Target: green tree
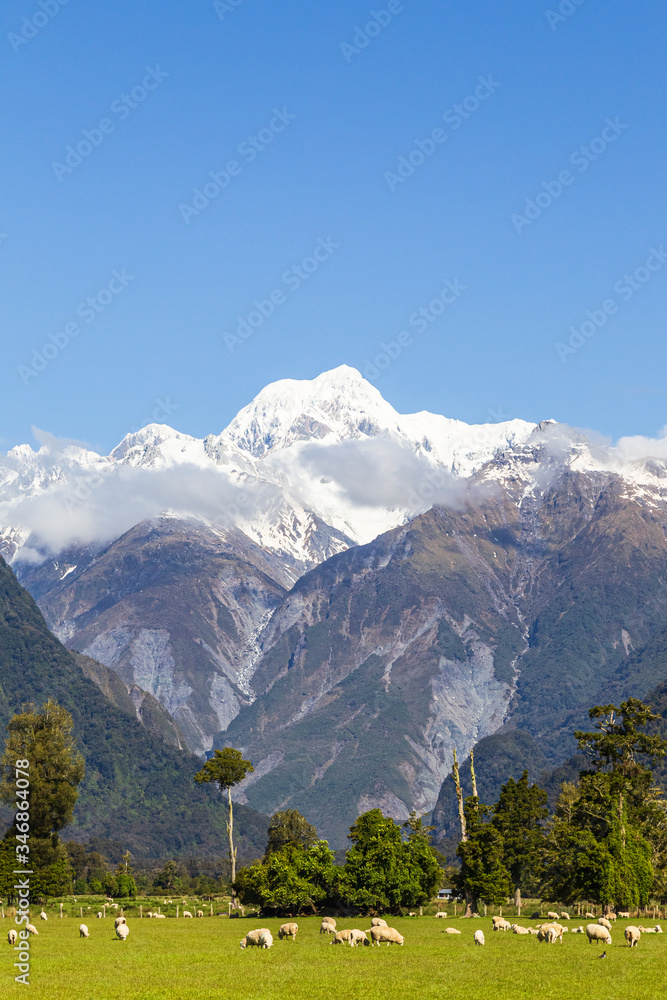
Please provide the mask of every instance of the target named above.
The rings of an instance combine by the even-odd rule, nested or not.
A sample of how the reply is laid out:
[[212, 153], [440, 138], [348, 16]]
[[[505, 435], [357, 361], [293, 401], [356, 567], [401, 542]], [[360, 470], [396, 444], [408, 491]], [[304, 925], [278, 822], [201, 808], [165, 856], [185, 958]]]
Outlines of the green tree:
[[334, 857], [326, 841], [317, 841], [314, 845], [307, 847], [292, 843], [284, 845], [280, 850], [269, 853], [264, 859], [240, 870], [235, 883], [235, 890], [243, 903], [260, 906], [264, 914], [297, 914], [306, 908], [315, 913], [317, 907], [336, 905], [340, 898], [341, 869], [334, 865]]
[[547, 793], [535, 784], [529, 786], [528, 773], [526, 769], [517, 783], [512, 777], [501, 788], [499, 799], [494, 808], [491, 822], [503, 837], [503, 862], [509, 874], [515, 889], [528, 896], [538, 896], [544, 880], [544, 863], [546, 846], [544, 825], [549, 813], [547, 806]]
[[231, 880], [233, 885], [236, 877], [236, 849], [233, 842], [233, 810], [231, 792], [231, 788], [243, 781], [247, 774], [253, 772], [254, 768], [249, 760], [244, 760], [241, 753], [233, 748], [227, 747], [221, 750], [214, 750], [214, 756], [207, 760], [194, 779], [197, 784], [210, 783], [216, 783], [222, 792], [227, 792], [229, 816], [227, 824], [227, 831], [229, 843], [229, 853], [231, 865]]
[[154, 878], [154, 886], [162, 890], [166, 893], [183, 890], [183, 881], [181, 869], [175, 860], [170, 860], [165, 863], [164, 867]]
[[277, 812], [271, 817], [267, 831], [268, 837], [265, 856], [278, 851], [289, 844], [310, 848], [318, 841], [316, 828], [297, 810], [291, 809]]
[[[27, 760], [29, 765], [25, 769], [29, 774], [29, 829], [30, 866], [34, 874], [31, 884], [32, 891], [41, 895], [61, 894], [52, 890], [67, 885], [72, 873], [67, 852], [59, 839], [59, 832], [71, 821], [78, 794], [78, 787], [84, 776], [84, 761], [76, 746], [71, 715], [50, 698], [40, 711], [32, 704], [24, 705], [21, 712], [14, 715], [7, 725], [8, 734], [0, 764], [0, 800], [13, 804], [17, 801], [16, 780], [16, 760]], [[9, 831], [15, 836], [16, 830], [13, 824]]]
[[461, 866], [457, 880], [457, 888], [470, 904], [470, 909], [474, 912], [478, 911], [479, 901], [491, 905], [501, 904], [505, 898], [511, 894], [511, 879], [504, 862], [504, 842], [502, 834], [492, 823], [484, 821], [490, 810], [473, 795], [465, 799], [465, 814], [467, 834], [467, 840], [459, 843], [457, 853], [461, 860]]
[[399, 913], [402, 908], [420, 905], [428, 901], [435, 891], [440, 880], [441, 872], [436, 855], [428, 842], [428, 831], [413, 815], [405, 827], [410, 830], [407, 840], [403, 840], [401, 828], [392, 819], [384, 817], [379, 809], [374, 809], [360, 816], [350, 829], [349, 837], [353, 846], [348, 852], [344, 868], [344, 882], [342, 887], [346, 898], [354, 905], [364, 910]]

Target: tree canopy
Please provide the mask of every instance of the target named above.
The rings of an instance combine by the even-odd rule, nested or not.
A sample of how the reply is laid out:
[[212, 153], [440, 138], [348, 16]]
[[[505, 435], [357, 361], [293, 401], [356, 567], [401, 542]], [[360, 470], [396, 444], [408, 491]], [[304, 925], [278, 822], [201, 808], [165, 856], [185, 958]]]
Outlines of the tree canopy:
[[297, 810], [292, 809], [277, 812], [271, 817], [268, 827], [268, 837], [265, 855], [277, 852], [289, 844], [309, 848], [317, 842], [317, 829]]

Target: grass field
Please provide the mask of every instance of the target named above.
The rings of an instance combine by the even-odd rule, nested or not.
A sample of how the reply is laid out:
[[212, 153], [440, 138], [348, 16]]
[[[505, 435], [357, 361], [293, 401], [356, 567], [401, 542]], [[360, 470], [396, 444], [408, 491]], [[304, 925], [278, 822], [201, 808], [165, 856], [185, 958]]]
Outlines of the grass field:
[[[394, 998], [506, 1000], [656, 1000], [667, 995], [667, 934], [643, 935], [638, 948], [628, 948], [622, 933], [628, 921], [616, 921], [610, 947], [589, 943], [584, 935], [565, 934], [563, 946], [541, 944], [533, 937], [491, 932], [491, 918], [476, 920], [420, 918], [392, 918], [389, 922], [405, 935], [405, 947], [330, 947], [330, 938], [319, 934], [320, 918], [300, 918], [297, 942], [277, 940], [280, 920], [211, 918], [152, 920], [127, 917], [131, 935], [125, 943], [115, 939], [112, 915], [103, 920], [86, 918], [91, 938], [79, 939], [79, 918], [50, 916], [48, 922], [40, 922], [33, 913], [39, 934], [31, 939], [31, 1000], [212, 1000], [390, 1000]], [[0, 997], [24, 996], [24, 986], [13, 981], [15, 954], [5, 937], [13, 921], [0, 919]], [[240, 949], [239, 940], [250, 928], [268, 926], [276, 938], [272, 950]], [[369, 919], [338, 919], [338, 927], [369, 927]], [[482, 928], [487, 942], [484, 948], [473, 945], [473, 931]], [[458, 926], [462, 936], [444, 934], [444, 926]], [[606, 949], [607, 959], [597, 958]]]

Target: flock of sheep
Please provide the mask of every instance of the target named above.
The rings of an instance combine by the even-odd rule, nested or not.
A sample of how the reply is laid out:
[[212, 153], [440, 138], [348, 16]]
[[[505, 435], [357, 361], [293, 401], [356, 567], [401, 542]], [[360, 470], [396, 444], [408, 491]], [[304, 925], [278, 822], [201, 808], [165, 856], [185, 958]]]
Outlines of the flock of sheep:
[[[372, 918], [370, 928], [364, 931], [357, 928], [337, 930], [336, 920], [331, 917], [323, 917], [319, 934], [332, 935], [331, 945], [347, 944], [351, 947], [387, 944], [404, 945], [404, 937], [394, 928], [388, 926], [385, 920], [378, 917]], [[524, 926], [507, 921], [501, 916], [492, 916], [492, 930], [496, 932], [511, 931], [517, 935], [531, 935], [537, 937], [538, 941], [550, 943], [563, 942], [563, 935], [570, 929], [559, 921], [571, 919], [569, 913], [548, 911], [548, 922], [530, 926]], [[598, 918], [597, 922], [572, 928], [572, 934], [586, 934], [590, 943], [597, 942], [611, 946], [611, 921], [617, 919], [614, 913]], [[273, 944], [273, 937], [269, 928], [258, 928], [247, 933], [240, 943], [241, 948], [254, 947], [269, 949]], [[627, 925], [624, 931], [625, 939], [631, 948], [637, 946], [643, 933], [662, 933], [661, 925], [650, 927]], [[280, 925], [278, 936], [280, 940], [287, 939], [296, 940], [299, 925], [293, 921]], [[117, 916], [114, 921], [115, 933], [118, 940], [125, 941], [130, 933], [125, 916]], [[475, 945], [483, 946], [485, 942], [483, 929], [476, 929], [473, 935]], [[16, 945], [18, 934], [13, 927], [7, 934], [8, 943], [12, 946]], [[80, 938], [89, 938], [89, 928], [82, 922], [79, 926]], [[446, 934], [458, 935], [462, 933], [460, 929], [449, 926], [443, 929]], [[38, 930], [29, 922], [24, 929], [31, 935], [38, 935]], [[166, 918], [163, 914], [148, 912], [147, 917]], [[446, 919], [446, 912], [435, 913], [436, 919]], [[39, 919], [48, 920], [47, 914], [42, 910]], [[618, 913], [622, 917], [629, 919], [629, 913]], [[203, 911], [197, 911], [197, 917], [203, 917]], [[185, 911], [183, 915], [191, 917], [191, 913]], [[586, 917], [594, 917], [593, 913], [586, 913]]]

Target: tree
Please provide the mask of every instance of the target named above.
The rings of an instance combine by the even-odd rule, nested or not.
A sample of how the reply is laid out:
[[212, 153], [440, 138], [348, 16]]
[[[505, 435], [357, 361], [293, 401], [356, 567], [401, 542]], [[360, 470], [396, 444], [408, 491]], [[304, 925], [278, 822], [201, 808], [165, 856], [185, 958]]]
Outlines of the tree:
[[236, 877], [236, 849], [233, 843], [233, 810], [231, 792], [231, 788], [243, 781], [247, 774], [253, 772], [254, 768], [249, 760], [244, 760], [240, 752], [233, 748], [227, 747], [222, 750], [215, 750], [213, 757], [207, 760], [194, 779], [197, 784], [210, 783], [217, 783], [222, 793], [227, 790], [228, 800], [229, 818], [227, 824], [227, 831], [229, 843], [229, 853], [231, 865], [231, 880], [234, 884]]
[[[16, 803], [16, 760], [28, 760], [29, 788], [30, 866], [33, 872], [31, 891], [36, 895], [58, 895], [70, 886], [72, 871], [67, 853], [59, 840], [59, 832], [71, 821], [78, 794], [78, 787], [85, 774], [84, 760], [76, 747], [71, 714], [51, 699], [39, 710], [32, 704], [23, 705], [21, 712], [14, 715], [7, 725], [8, 734], [0, 764], [0, 799], [8, 803]], [[9, 832], [13, 837], [16, 831], [13, 823]]]
[[503, 862], [517, 891], [529, 896], [539, 896], [544, 877], [545, 831], [543, 824], [548, 816], [547, 793], [535, 784], [529, 786], [528, 773], [525, 769], [518, 783], [512, 777], [501, 788], [499, 799], [494, 808], [491, 822], [503, 836]]
[[137, 888], [133, 874], [133, 867], [131, 864], [131, 853], [126, 850], [116, 870], [117, 895], [123, 898], [136, 896], [137, 892]]
[[297, 914], [306, 908], [313, 912], [319, 907], [336, 905], [340, 898], [341, 869], [334, 865], [334, 857], [326, 841], [318, 841], [308, 848], [292, 843], [284, 845], [280, 850], [267, 854], [264, 859], [239, 871], [234, 887], [243, 903], [259, 905], [265, 914]]
[[265, 855], [279, 851], [288, 844], [296, 845], [308, 848], [314, 845], [317, 841], [317, 832], [315, 827], [305, 819], [303, 815], [296, 810], [291, 809], [277, 812], [271, 817], [267, 830], [268, 838]]
[[441, 878], [441, 870], [436, 856], [428, 841], [429, 830], [413, 814], [405, 826], [410, 831], [407, 840], [403, 839], [401, 828], [390, 818], [385, 817], [378, 808], [362, 814], [351, 827], [349, 837], [353, 846], [348, 852], [344, 868], [343, 894], [354, 905], [366, 911], [399, 913], [402, 908], [420, 905], [428, 901], [435, 891]]
[[473, 912], [477, 912], [479, 901], [491, 905], [499, 905], [511, 892], [511, 882], [509, 873], [504, 864], [504, 843], [502, 833], [490, 822], [484, 822], [489, 809], [474, 796], [465, 798], [465, 812], [467, 839], [458, 843], [457, 854], [461, 859], [461, 867], [457, 881], [458, 890], [465, 896], [467, 904], [466, 916], [471, 902]]

